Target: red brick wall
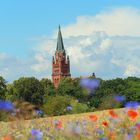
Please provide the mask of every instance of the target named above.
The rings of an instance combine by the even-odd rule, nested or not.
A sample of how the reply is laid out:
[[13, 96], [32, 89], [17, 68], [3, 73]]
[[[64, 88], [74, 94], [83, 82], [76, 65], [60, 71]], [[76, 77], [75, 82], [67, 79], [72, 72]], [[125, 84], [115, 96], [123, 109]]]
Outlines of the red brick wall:
[[58, 85], [61, 79], [64, 77], [70, 76], [70, 65], [69, 60], [68, 62], [66, 56], [65, 52], [56, 52], [55, 54], [54, 61], [52, 63], [52, 80], [54, 84], [55, 87], [58, 87]]

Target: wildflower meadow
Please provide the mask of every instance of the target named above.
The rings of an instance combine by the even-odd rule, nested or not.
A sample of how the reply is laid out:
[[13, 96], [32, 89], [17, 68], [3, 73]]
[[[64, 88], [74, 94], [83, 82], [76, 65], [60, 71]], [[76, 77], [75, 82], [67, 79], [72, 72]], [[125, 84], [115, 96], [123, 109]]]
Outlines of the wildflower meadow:
[[137, 102], [131, 102], [127, 103], [125, 108], [119, 109], [113, 109], [107, 110], [88, 113], [69, 115], [42, 118], [29, 120], [19, 120], [11, 122], [1, 122], [0, 125], [0, 138], [3, 140], [58, 140], [139, 140], [140, 138], [140, 110], [138, 106]]

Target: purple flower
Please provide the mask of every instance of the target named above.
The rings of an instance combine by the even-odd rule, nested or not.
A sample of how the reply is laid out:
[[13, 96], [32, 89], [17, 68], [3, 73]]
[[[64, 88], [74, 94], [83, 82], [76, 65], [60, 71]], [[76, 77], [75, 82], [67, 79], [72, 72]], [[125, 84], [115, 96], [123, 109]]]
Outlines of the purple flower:
[[140, 122], [138, 122], [134, 125], [140, 128]]
[[43, 111], [41, 110], [36, 110], [36, 114], [39, 116], [43, 116]]
[[14, 106], [12, 102], [8, 101], [0, 100], [0, 108], [1, 110], [12, 111], [14, 110]]
[[107, 140], [107, 139], [103, 137], [98, 140]]
[[113, 97], [115, 98], [114, 99], [119, 102], [122, 102], [126, 100], [126, 97], [125, 96], [117, 95]]
[[67, 112], [68, 111], [72, 110], [72, 105], [71, 107], [70, 105], [66, 107]]
[[81, 79], [80, 84], [81, 86], [90, 90], [94, 90], [98, 88], [100, 83], [99, 80], [95, 79], [83, 78], [85, 79]]
[[128, 135], [128, 137], [132, 137], [133, 135], [134, 134], [129, 132]]
[[34, 137], [35, 136], [36, 139], [34, 140], [42, 140], [43, 134], [41, 131], [33, 128], [31, 131], [31, 133]]
[[133, 108], [136, 109], [139, 105], [139, 103], [135, 101], [129, 101], [131, 102], [127, 102], [125, 105], [125, 107], [129, 108]]
[[130, 129], [136, 129], [136, 126], [131, 126]]
[[74, 129], [74, 133], [76, 134], [80, 134], [82, 131], [81, 127], [79, 126], [81, 125], [77, 125]]
[[101, 134], [103, 134], [103, 130], [98, 129], [97, 128], [96, 133]]

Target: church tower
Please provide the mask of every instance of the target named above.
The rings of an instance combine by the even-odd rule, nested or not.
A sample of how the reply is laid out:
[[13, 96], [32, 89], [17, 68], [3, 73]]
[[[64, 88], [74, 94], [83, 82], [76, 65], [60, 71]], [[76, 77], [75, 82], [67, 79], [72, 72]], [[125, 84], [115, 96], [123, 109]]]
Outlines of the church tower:
[[70, 71], [70, 63], [69, 56], [66, 56], [66, 53], [64, 48], [62, 36], [60, 26], [59, 27], [57, 42], [57, 45], [55, 53], [55, 56], [53, 56], [52, 61], [52, 80], [55, 87], [57, 88], [60, 81], [63, 77], [69, 77], [71, 76]]

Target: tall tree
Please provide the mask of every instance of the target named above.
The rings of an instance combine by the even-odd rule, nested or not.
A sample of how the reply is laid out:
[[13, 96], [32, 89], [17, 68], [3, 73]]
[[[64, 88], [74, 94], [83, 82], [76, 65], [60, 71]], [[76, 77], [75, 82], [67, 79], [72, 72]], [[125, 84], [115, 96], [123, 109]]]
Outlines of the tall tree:
[[43, 103], [46, 103], [48, 96], [54, 96], [56, 91], [56, 90], [53, 84], [50, 79], [44, 78], [41, 80], [40, 79], [40, 83], [43, 89], [44, 94]]
[[13, 84], [9, 86], [9, 91], [11, 95], [12, 93], [12, 99], [15, 100], [20, 100], [27, 101], [33, 104], [40, 105], [43, 103], [43, 99], [44, 93], [43, 89], [39, 80], [33, 77], [23, 77], [13, 82]]
[[0, 77], [0, 99], [5, 99], [6, 87], [6, 81], [1, 75]]
[[61, 80], [57, 89], [58, 94], [61, 95], [67, 95], [75, 98], [79, 101], [81, 102], [85, 102], [88, 96], [87, 91], [80, 86], [80, 78], [73, 78], [73, 79], [69, 77], [65, 77], [67, 78], [64, 78]]

